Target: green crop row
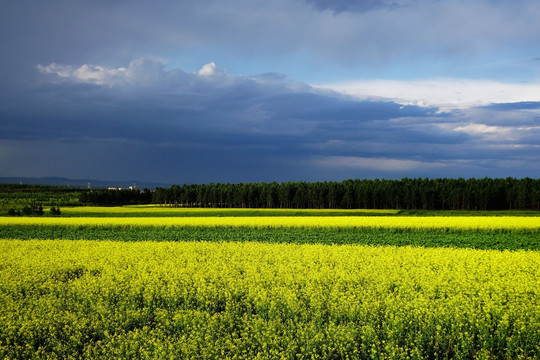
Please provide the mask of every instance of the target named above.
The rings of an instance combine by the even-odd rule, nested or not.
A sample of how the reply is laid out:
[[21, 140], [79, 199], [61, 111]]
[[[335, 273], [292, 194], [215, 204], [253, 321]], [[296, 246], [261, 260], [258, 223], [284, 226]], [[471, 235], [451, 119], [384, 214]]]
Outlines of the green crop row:
[[[387, 210], [365, 209], [261, 209], [235, 208], [180, 208], [153, 205], [112, 207], [78, 206], [65, 206], [70, 203], [52, 202], [43, 202], [44, 207], [51, 205], [62, 206], [62, 217], [260, 217], [283, 216], [375, 216], [440, 217], [465, 217], [469, 216], [512, 217], [540, 217], [540, 212], [536, 211], [460, 211], [448, 210], [444, 211], [426, 210]], [[9, 202], [3, 201], [4, 207], [0, 206], [0, 216], [8, 216], [8, 208], [21, 209], [27, 202]], [[49, 215], [47, 210], [45, 216]]]
[[390, 216], [399, 214], [400, 210], [375, 210], [357, 209], [353, 210], [305, 209], [258, 209], [236, 208], [188, 208], [151, 205], [144, 205], [142, 206], [104, 207], [69, 207], [63, 209], [63, 216], [66, 217], [240, 217], [251, 216], [255, 217], [288, 216]]
[[167, 227], [145, 226], [64, 226], [55, 225], [41, 226], [18, 225], [0, 226], [0, 238], [11, 239], [66, 239], [89, 240], [152, 241], [225, 241], [246, 242], [250, 241], [272, 243], [321, 244], [346, 244], [445, 247], [507, 250], [540, 250], [540, 240], [538, 231], [516, 230], [509, 231], [419, 230], [414, 231], [399, 229], [375, 228], [352, 229], [348, 228], [338, 229], [313, 228], [309, 229], [283, 228], [261, 228], [257, 229], [245, 227]]

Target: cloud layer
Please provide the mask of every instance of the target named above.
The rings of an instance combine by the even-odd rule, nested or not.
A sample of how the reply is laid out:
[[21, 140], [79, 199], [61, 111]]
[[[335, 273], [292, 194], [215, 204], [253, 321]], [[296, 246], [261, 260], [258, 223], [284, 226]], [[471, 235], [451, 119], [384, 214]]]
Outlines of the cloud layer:
[[38, 2], [2, 2], [0, 11], [0, 176], [61, 176], [77, 178], [137, 179], [164, 182], [322, 180], [364, 177], [428, 177], [539, 176], [540, 117], [539, 2], [534, 0], [501, 1], [431, 0], [305, 0], [157, 1], [71, 2], [47, 0]]
[[29, 5], [26, 1], [2, 3], [0, 41], [9, 54], [1, 61], [3, 66], [33, 66], [37, 63], [86, 64], [114, 64], [145, 56], [160, 56], [192, 68], [210, 60], [232, 68], [237, 73], [279, 71], [311, 81], [326, 80], [338, 73], [342, 80], [350, 79], [351, 74], [361, 77], [415, 76], [420, 77], [444, 76], [449, 77], [477, 76], [503, 78], [511, 76], [525, 80], [539, 76], [537, 60], [540, 43], [540, 24], [537, 20], [540, 4], [534, 0], [522, 0], [509, 2], [489, 0], [470, 1], [464, 0], [435, 1], [431, 0], [369, 0], [365, 1], [287, 0], [265, 1], [259, 0], [205, 1], [201, 2], [169, 1], [150, 3], [144, 1], [70, 2], [50, 0]]
[[405, 105], [388, 99], [361, 100], [332, 90], [289, 81], [275, 75], [247, 76], [231, 74], [210, 62], [194, 72], [166, 68], [162, 62], [148, 59], [135, 59], [122, 68], [90, 64], [76, 66], [53, 63], [36, 65], [36, 71], [41, 77], [41, 84], [31, 95], [22, 95], [2, 111], [10, 120], [1, 122], [1, 152], [9, 155], [0, 158], [5, 175], [59, 174], [74, 177], [133, 179], [178, 182], [283, 180], [294, 179], [340, 179], [345, 177], [462, 176], [538, 176], [535, 164], [539, 161], [540, 103], [503, 104], [446, 111], [430, 106]]

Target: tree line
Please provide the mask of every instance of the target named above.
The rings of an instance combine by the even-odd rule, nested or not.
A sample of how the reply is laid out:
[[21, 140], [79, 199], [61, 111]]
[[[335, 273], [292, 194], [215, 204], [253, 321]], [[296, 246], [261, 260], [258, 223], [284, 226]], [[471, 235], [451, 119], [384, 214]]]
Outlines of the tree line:
[[540, 179], [525, 178], [521, 179], [510, 178], [452, 179], [403, 178], [399, 180], [373, 179], [351, 179], [339, 182], [318, 182], [226, 183], [194, 184], [174, 185], [168, 188], [157, 188], [151, 194], [151, 202], [165, 206], [241, 208], [356, 209], [400, 209], [449, 210], [540, 210]]
[[55, 205], [69, 206], [88, 205], [116, 206], [154, 203], [164, 206], [235, 208], [362, 209], [489, 210], [540, 210], [540, 179], [525, 178], [521, 179], [510, 178], [452, 179], [403, 178], [399, 180], [373, 179], [351, 179], [338, 182], [285, 182], [185, 184], [140, 191], [136, 190], [81, 189], [56, 187], [52, 186], [0, 185], [0, 206], [6, 209], [20, 207], [35, 201], [48, 206]]

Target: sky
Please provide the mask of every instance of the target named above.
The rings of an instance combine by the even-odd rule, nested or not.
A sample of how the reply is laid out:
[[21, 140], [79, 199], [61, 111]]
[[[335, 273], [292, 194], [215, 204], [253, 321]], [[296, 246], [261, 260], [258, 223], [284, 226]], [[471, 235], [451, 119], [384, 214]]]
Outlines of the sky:
[[536, 0], [304, 0], [92, 1], [0, 1], [0, 177], [47, 177], [176, 183], [303, 181], [338, 181], [351, 178], [540, 177], [540, 3]]

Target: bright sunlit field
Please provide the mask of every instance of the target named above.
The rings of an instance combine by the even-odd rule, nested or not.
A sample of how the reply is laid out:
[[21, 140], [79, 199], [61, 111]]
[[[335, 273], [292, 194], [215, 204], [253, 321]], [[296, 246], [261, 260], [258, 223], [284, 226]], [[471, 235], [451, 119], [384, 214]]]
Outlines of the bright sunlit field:
[[183, 227], [187, 226], [220, 227], [286, 228], [377, 228], [418, 229], [453, 229], [476, 230], [480, 229], [491, 230], [519, 230], [523, 229], [534, 230], [540, 230], [540, 217], [510, 217], [498, 216], [494, 217], [486, 216], [455, 217], [431, 216], [418, 217], [366, 216], [282, 216], [260, 217], [253, 216], [243, 217], [219, 216], [221, 217], [69, 217], [0, 217], [0, 225], [38, 225], [87, 226], [174, 226]]
[[32, 241], [2, 240], [0, 244], [0, 283], [2, 306], [0, 310], [0, 354], [5, 358], [55, 357], [114, 358], [241, 358], [245, 359], [296, 358], [415, 358], [537, 358], [540, 354], [540, 256], [538, 252], [519, 252], [420, 248], [202, 242], [139, 242], [135, 243], [56, 240]]
[[155, 207], [91, 208], [64, 209], [61, 217], [0, 217], [0, 322], [0, 358], [130, 358], [255, 359], [442, 359], [540, 359], [540, 216], [406, 216], [390, 211], [377, 214], [352, 211], [350, 215], [314, 210], [299, 214], [297, 210], [257, 211], [242, 209], [167, 209]]

